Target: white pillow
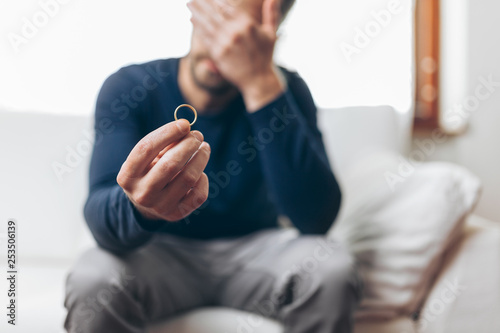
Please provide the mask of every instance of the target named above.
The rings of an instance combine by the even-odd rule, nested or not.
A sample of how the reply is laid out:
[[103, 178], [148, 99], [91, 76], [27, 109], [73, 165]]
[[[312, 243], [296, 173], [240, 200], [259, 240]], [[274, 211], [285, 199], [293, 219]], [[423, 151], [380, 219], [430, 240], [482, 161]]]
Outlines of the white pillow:
[[465, 219], [473, 209], [479, 197], [481, 188], [480, 180], [466, 169], [457, 165], [441, 162], [428, 162], [415, 165], [405, 160], [394, 153], [377, 151], [367, 155], [340, 180], [344, 199], [339, 217], [329, 235], [345, 243], [356, 258], [364, 285], [364, 298], [356, 315], [356, 319], [389, 319], [401, 315], [409, 315], [418, 311], [431, 287], [435, 276], [439, 271], [443, 252], [460, 236]]

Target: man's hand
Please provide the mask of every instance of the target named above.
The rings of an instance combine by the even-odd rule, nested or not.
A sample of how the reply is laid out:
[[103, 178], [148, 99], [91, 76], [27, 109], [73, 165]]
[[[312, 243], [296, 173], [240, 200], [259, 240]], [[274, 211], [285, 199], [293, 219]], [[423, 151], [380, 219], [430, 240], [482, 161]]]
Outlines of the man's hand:
[[255, 111], [284, 91], [284, 81], [273, 62], [274, 49], [277, 39], [277, 31], [280, 19], [280, 8], [281, 0], [264, 0], [262, 7], [261, 23], [248, 12], [239, 6], [230, 4], [237, 0], [192, 0], [187, 4], [192, 13], [192, 21], [195, 31], [205, 43], [210, 55], [221, 75], [237, 87], [242, 94], [249, 112]]
[[139, 212], [145, 217], [152, 220], [159, 219], [170, 221], [177, 221], [185, 217], [204, 203], [208, 196], [208, 177], [203, 171], [209, 159], [210, 153], [210, 148], [199, 131], [190, 131], [190, 126], [188, 120], [183, 119], [167, 124], [150, 133], [137, 143], [123, 164], [117, 177], [117, 181]]

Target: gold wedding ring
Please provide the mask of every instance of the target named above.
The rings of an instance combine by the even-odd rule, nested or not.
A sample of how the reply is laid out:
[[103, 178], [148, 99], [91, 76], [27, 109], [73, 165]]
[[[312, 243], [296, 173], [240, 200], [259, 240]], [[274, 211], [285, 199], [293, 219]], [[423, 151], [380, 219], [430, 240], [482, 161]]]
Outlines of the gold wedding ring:
[[196, 109], [192, 106], [188, 104], [182, 104], [177, 107], [174, 113], [174, 117], [176, 121], [178, 120], [177, 115], [178, 110], [183, 107], [185, 107], [189, 108], [193, 111], [194, 115], [194, 119], [190, 126], [194, 125], [197, 119], [197, 113]]

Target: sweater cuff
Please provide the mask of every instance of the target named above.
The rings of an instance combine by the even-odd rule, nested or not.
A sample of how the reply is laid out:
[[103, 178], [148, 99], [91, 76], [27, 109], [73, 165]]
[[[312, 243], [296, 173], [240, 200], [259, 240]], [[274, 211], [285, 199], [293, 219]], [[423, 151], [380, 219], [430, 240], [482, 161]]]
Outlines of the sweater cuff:
[[167, 221], [159, 219], [155, 220], [146, 219], [137, 209], [132, 203], [130, 200], [126, 200], [128, 201], [128, 205], [131, 212], [131, 216], [133, 216], [134, 223], [141, 231], [152, 232], [158, 231], [160, 229], [167, 223]]
[[247, 117], [256, 128], [269, 127], [273, 130], [279, 132], [282, 130], [282, 126], [298, 120], [299, 115], [295, 111], [293, 105], [294, 100], [291, 91], [288, 89], [272, 101], [260, 109], [252, 113], [247, 113]]

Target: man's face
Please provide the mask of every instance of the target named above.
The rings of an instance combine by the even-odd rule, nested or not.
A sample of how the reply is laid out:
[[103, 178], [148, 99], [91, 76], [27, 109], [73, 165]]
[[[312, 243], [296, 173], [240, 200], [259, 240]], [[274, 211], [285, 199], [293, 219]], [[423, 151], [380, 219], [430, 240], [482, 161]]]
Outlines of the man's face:
[[[195, 84], [199, 87], [214, 95], [220, 95], [225, 93], [234, 88], [232, 84], [220, 75], [215, 64], [211, 59], [207, 48], [196, 28], [194, 28], [191, 43], [191, 48], [188, 56], [190, 59], [190, 73]], [[254, 17], [260, 22], [261, 18], [263, 0], [220, 0], [221, 5], [220, 10], [224, 11], [227, 5], [246, 12]], [[207, 13], [207, 15], [221, 15], [218, 13]]]

